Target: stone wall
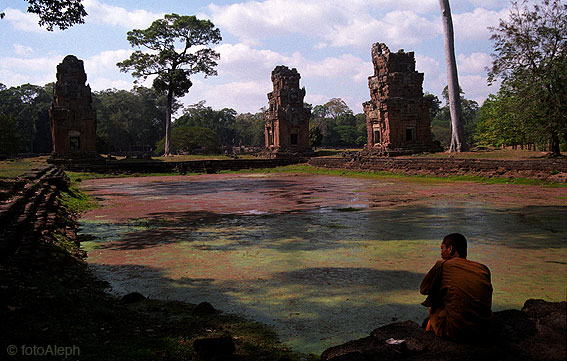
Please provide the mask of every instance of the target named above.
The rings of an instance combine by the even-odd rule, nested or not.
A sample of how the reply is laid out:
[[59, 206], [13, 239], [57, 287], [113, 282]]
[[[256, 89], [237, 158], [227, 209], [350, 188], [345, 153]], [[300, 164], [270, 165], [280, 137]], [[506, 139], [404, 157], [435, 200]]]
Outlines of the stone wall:
[[220, 160], [202, 160], [178, 162], [145, 161], [127, 162], [122, 161], [101, 163], [99, 162], [77, 162], [57, 163], [66, 170], [73, 171], [126, 174], [131, 173], [164, 173], [177, 172], [181, 174], [188, 173], [216, 173], [222, 170], [235, 170], [261, 168], [270, 168], [306, 162], [303, 158], [279, 158], [277, 159], [242, 159]]
[[60, 205], [58, 197], [61, 191], [69, 186], [69, 180], [61, 168], [49, 166], [29, 172], [14, 180], [4, 182], [0, 187], [0, 223], [4, 226], [0, 228], [0, 258], [4, 257], [22, 247], [23, 243], [33, 240], [38, 236], [53, 229]]
[[468, 159], [438, 158], [406, 158], [356, 157], [349, 158], [312, 158], [308, 164], [319, 167], [374, 171], [385, 171], [395, 173], [414, 175], [434, 175], [441, 176], [464, 175], [475, 175], [487, 177], [494, 177], [511, 178], [518, 177], [538, 179], [560, 182], [567, 182], [567, 159], [508, 160]]

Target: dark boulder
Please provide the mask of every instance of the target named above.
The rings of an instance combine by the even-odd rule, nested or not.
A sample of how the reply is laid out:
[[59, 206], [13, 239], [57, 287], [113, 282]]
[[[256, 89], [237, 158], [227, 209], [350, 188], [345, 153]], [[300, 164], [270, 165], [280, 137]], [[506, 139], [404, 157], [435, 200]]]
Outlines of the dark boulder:
[[128, 304], [140, 302], [146, 299], [146, 297], [141, 294], [137, 292], [133, 292], [123, 296], [120, 301], [125, 304]]
[[233, 354], [235, 350], [235, 346], [233, 341], [230, 336], [223, 336], [225, 337], [209, 338], [204, 338], [195, 340], [193, 345], [196, 353], [202, 360], [207, 361], [213, 361], [230, 360], [233, 358]]
[[327, 349], [321, 356], [321, 361], [367, 361], [390, 360], [484, 360], [537, 360], [562, 361], [566, 359], [566, 302], [551, 303], [540, 300], [527, 300], [522, 310], [507, 310], [494, 313], [494, 321], [491, 330], [481, 339], [472, 340], [468, 343], [459, 343], [443, 339], [423, 330], [419, 325], [411, 321], [393, 323], [374, 330], [370, 336]]
[[213, 314], [217, 312], [216, 310], [210, 303], [206, 302], [202, 302], [196, 306], [193, 311], [194, 314], [198, 315], [202, 315]]

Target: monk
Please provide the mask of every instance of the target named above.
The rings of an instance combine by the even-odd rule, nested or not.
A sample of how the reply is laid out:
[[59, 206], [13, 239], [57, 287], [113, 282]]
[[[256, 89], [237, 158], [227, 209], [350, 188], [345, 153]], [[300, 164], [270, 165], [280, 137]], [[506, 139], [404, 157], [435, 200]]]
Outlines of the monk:
[[446, 236], [443, 240], [441, 246], [441, 254], [442, 260], [438, 261], [426, 275], [422, 282], [420, 289], [421, 294], [429, 295], [422, 305], [429, 307], [429, 319], [426, 329], [444, 338], [455, 340], [469, 340], [483, 335], [487, 329], [492, 316], [491, 305], [493, 289], [491, 283], [490, 271], [486, 266], [466, 259], [467, 255], [467, 240], [462, 234], [454, 233]]

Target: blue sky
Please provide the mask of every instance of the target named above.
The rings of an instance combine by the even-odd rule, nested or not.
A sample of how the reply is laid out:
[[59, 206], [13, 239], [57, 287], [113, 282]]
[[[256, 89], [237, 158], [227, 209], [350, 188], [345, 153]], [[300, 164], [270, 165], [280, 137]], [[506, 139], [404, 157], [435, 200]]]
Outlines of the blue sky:
[[[203, 100], [215, 109], [229, 107], [241, 112], [256, 112], [267, 104], [267, 93], [271, 91], [270, 72], [278, 65], [294, 66], [302, 76], [301, 83], [306, 89], [306, 101], [315, 105], [336, 97], [343, 98], [355, 113], [362, 112], [361, 103], [370, 99], [367, 78], [373, 74], [370, 51], [373, 42], [385, 42], [392, 52], [401, 49], [415, 52], [418, 71], [425, 73], [424, 90], [439, 96], [446, 83], [443, 40], [438, 0], [310, 0], [204, 1], [82, 0], [88, 13], [84, 23], [63, 31], [49, 32], [37, 25], [37, 17], [25, 12], [27, 3], [21, 0], [0, 1], [0, 9], [7, 15], [0, 22], [0, 82], [9, 87], [28, 83], [40, 85], [55, 81], [56, 67], [68, 53], [84, 60], [89, 83], [94, 91], [109, 89], [131, 89], [134, 81], [130, 74], [120, 73], [115, 64], [129, 57], [132, 49], [126, 39], [126, 32], [134, 28], [143, 29], [168, 12], [210, 19], [220, 29], [223, 41], [214, 47], [221, 55], [217, 76], [205, 78], [197, 75], [192, 79], [194, 84], [189, 93], [181, 101], [188, 105]], [[452, 0], [452, 7], [460, 83], [468, 98], [482, 103], [488, 94], [497, 92], [497, 86], [487, 87], [485, 67], [490, 65], [492, 48], [488, 26], [497, 26], [500, 18], [506, 18], [510, 4], [508, 0]]]

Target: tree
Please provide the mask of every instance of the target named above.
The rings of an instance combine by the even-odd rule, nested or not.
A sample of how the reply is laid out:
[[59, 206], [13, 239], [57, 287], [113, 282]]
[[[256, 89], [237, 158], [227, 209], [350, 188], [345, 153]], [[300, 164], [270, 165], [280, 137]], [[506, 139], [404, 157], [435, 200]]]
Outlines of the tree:
[[12, 116], [0, 113], [0, 155], [9, 155], [17, 153], [19, 149], [18, 134], [16, 128], [16, 124]]
[[212, 130], [221, 144], [225, 146], [231, 146], [239, 144], [240, 140], [237, 140], [237, 134], [235, 125], [237, 112], [233, 109], [229, 108], [224, 108], [220, 110], [215, 110], [209, 106], [204, 106], [205, 102], [202, 101], [198, 103], [188, 107], [185, 109], [185, 113], [174, 122], [173, 128], [175, 128], [187, 125], [207, 128]]
[[444, 42], [448, 84], [449, 100], [451, 119], [452, 132], [450, 148], [450, 152], [460, 152], [468, 150], [464, 135], [464, 130], [462, 122], [462, 115], [459, 91], [458, 75], [454, 47], [454, 39], [453, 26], [450, 7], [448, 0], [439, 0], [442, 16], [444, 32]]
[[[180, 97], [187, 94], [192, 84], [190, 76], [197, 73], [204, 73], [205, 77], [217, 74], [215, 67], [220, 56], [217, 52], [205, 46], [211, 43], [219, 43], [222, 39], [219, 31], [210, 20], [198, 20], [195, 16], [181, 16], [177, 14], [168, 14], [162, 19], [155, 20], [146, 30], [135, 29], [127, 33], [127, 39], [133, 47], [145, 47], [150, 51], [145, 53], [137, 49], [129, 58], [117, 64], [121, 71], [125, 72], [132, 71], [132, 75], [139, 80], [145, 80], [150, 76], [154, 76], [153, 86], [157, 91], [166, 93], [167, 101], [165, 121], [165, 135], [164, 156], [170, 155], [170, 145], [172, 106], [174, 97]], [[181, 46], [180, 51], [176, 49], [177, 44]]]
[[[171, 137], [171, 147], [173, 152], [183, 152], [191, 154], [194, 150], [201, 149], [208, 153], [214, 153], [218, 152], [218, 141], [215, 136], [214, 132], [210, 129], [201, 127], [184, 126], [174, 128]], [[162, 138], [157, 145], [156, 154], [160, 154], [164, 150], [165, 138]]]
[[309, 142], [311, 147], [316, 147], [320, 146], [323, 138], [323, 136], [319, 127], [317, 124], [310, 124], [309, 129]]
[[135, 87], [132, 91], [120, 90], [107, 90], [94, 93], [93, 97], [97, 111], [97, 135], [106, 147], [105, 152], [143, 151], [147, 152], [153, 150], [157, 141], [163, 137], [165, 128], [163, 120], [165, 116], [165, 97], [159, 95], [152, 89], [141, 87]]
[[[53, 31], [53, 27], [56, 26], [60, 29], [64, 30], [75, 24], [80, 24], [84, 23], [84, 17], [88, 15], [83, 5], [80, 0], [24, 0], [29, 4], [27, 12], [39, 15], [39, 26], [46, 26], [47, 31]], [[5, 14], [0, 12], [0, 18], [4, 18]]]
[[29, 84], [25, 84], [20, 86], [7, 88], [0, 90], [0, 113], [7, 115], [14, 121], [19, 142], [19, 152], [34, 153], [47, 153], [52, 150], [52, 146], [49, 122], [49, 117], [48, 110], [52, 100], [52, 92], [48, 93], [52, 85], [49, 84], [44, 87]]
[[242, 114], [238, 114], [235, 119], [234, 127], [236, 135], [236, 144], [253, 146], [258, 147], [263, 147], [265, 143], [264, 127], [265, 125], [262, 111], [254, 114], [248, 113]]
[[515, 116], [506, 115], [501, 118], [513, 119], [520, 124], [531, 124], [530, 128], [541, 136], [547, 137], [552, 155], [560, 155], [560, 138], [567, 136], [567, 6], [556, 0], [543, 0], [540, 5], [536, 4], [530, 9], [526, 0], [520, 4], [513, 1], [508, 20], [500, 20], [499, 26], [489, 28], [492, 33], [491, 39], [494, 43], [493, 63], [489, 71], [489, 83], [499, 78], [503, 81], [501, 87], [504, 92], [500, 95], [512, 97], [515, 107], [502, 109], [514, 112]]
[[[362, 146], [366, 141], [366, 123], [364, 114], [355, 116], [344, 100], [340, 98], [333, 98], [323, 105], [317, 105], [313, 107], [310, 122], [310, 133], [315, 137], [312, 141], [316, 140], [320, 134], [322, 138], [318, 144], [325, 146], [337, 147], [352, 146]], [[317, 127], [320, 132], [314, 133], [313, 127]]]

